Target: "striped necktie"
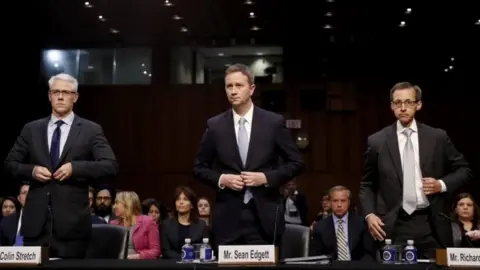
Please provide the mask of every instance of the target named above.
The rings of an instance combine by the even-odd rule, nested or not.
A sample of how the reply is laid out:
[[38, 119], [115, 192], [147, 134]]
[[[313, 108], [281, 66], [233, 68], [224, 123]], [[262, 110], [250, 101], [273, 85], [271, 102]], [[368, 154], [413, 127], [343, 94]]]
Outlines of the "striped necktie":
[[336, 222], [338, 223], [337, 234], [337, 250], [338, 260], [341, 261], [348, 261], [349, 259], [349, 253], [346, 239], [344, 231], [343, 222], [345, 222], [341, 219], [340, 219]]

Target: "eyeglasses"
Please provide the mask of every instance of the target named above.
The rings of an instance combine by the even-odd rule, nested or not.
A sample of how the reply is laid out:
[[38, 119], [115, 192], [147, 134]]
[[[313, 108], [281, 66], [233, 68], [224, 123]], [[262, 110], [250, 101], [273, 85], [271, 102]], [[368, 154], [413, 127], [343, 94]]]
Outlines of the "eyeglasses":
[[412, 107], [416, 105], [417, 103], [417, 101], [408, 100], [404, 101], [396, 100], [397, 101], [392, 101], [391, 104], [397, 108], [401, 108], [404, 104], [407, 107]]
[[50, 93], [54, 96], [59, 96], [61, 94], [65, 96], [69, 96], [77, 94], [76, 91], [60, 90], [50, 90]]

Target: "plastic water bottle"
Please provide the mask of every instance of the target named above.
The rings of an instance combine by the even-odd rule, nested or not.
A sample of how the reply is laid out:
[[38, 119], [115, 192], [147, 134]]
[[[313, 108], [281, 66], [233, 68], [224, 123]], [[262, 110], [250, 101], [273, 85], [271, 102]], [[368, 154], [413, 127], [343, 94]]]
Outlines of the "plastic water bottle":
[[191, 239], [189, 238], [185, 238], [185, 243], [182, 247], [182, 256], [181, 258], [182, 262], [193, 262], [193, 261], [195, 258], [195, 250], [193, 246], [191, 244]]
[[407, 245], [404, 249], [404, 255], [403, 253], [404, 262], [407, 264], [416, 264], [418, 256], [417, 258], [418, 252], [417, 254], [417, 249], [414, 245], [414, 240], [409, 240], [407, 241]]
[[209, 239], [207, 238], [203, 238], [203, 243], [200, 248], [200, 260], [203, 262], [209, 262], [213, 260], [212, 248], [211, 247], [209, 244]]
[[382, 263], [387, 264], [395, 264], [396, 262], [397, 256], [396, 249], [392, 244], [392, 243], [391, 239], [386, 239], [385, 241], [385, 245], [382, 247], [381, 252], [381, 257]]

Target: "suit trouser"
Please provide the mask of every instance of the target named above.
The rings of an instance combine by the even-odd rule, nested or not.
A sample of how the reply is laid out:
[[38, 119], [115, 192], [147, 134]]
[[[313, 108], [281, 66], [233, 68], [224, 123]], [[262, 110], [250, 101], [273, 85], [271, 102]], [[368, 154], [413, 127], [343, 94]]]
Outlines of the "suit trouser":
[[85, 258], [90, 238], [78, 239], [63, 239], [57, 236], [52, 222], [54, 222], [51, 217], [51, 213], [49, 213], [41, 233], [39, 236], [34, 238], [24, 237], [24, 246], [36, 246], [49, 247], [49, 257], [52, 258], [74, 259], [76, 258], [81, 259]]
[[414, 240], [414, 244], [418, 251], [418, 257], [422, 259], [434, 259], [436, 249], [440, 247], [435, 237], [434, 230], [433, 231], [434, 225], [431, 216], [431, 210], [428, 208], [424, 209], [418, 210], [409, 215], [402, 209], [400, 209], [393, 229], [392, 240], [394, 244], [404, 246], [406, 245], [408, 240]]

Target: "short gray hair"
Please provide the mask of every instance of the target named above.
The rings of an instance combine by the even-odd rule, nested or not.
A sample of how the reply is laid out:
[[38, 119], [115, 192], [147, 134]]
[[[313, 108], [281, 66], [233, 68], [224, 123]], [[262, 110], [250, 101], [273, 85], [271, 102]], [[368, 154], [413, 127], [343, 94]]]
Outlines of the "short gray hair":
[[237, 64], [234, 64], [228, 67], [225, 72], [225, 76], [226, 76], [232, 73], [239, 72], [246, 76], [250, 85], [254, 84], [255, 80], [255, 77], [249, 67], [243, 64]]
[[333, 187], [329, 190], [329, 197], [331, 197], [331, 195], [333, 192], [337, 192], [346, 191], [348, 192], [348, 196], [349, 200], [351, 200], [352, 194], [350, 189], [344, 186], [338, 185]]
[[405, 89], [413, 89], [415, 92], [416, 97], [415, 98], [416, 100], [414, 101], [421, 101], [422, 99], [422, 91], [420, 87], [409, 82], [401, 82], [397, 83], [391, 88], [390, 93], [390, 101], [393, 101], [393, 95], [395, 91]]
[[51, 77], [48, 82], [50, 91], [51, 89], [51, 88], [55, 81], [59, 80], [68, 82], [72, 84], [73, 85], [73, 89], [76, 93], [78, 89], [78, 82], [76, 78], [68, 74], [64, 73], [60, 73]]

